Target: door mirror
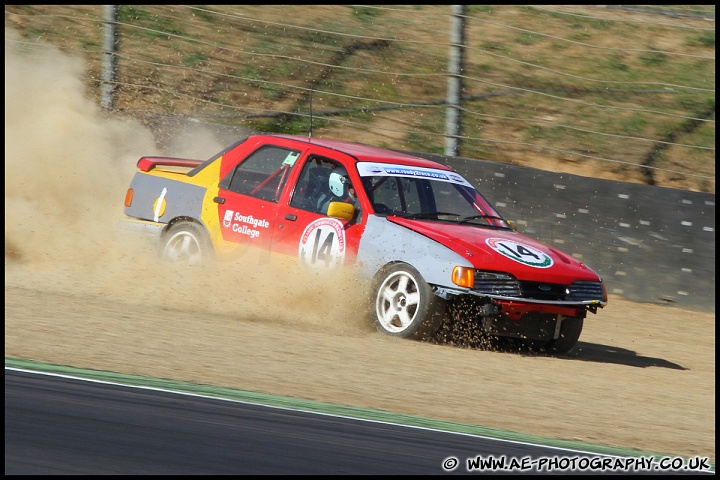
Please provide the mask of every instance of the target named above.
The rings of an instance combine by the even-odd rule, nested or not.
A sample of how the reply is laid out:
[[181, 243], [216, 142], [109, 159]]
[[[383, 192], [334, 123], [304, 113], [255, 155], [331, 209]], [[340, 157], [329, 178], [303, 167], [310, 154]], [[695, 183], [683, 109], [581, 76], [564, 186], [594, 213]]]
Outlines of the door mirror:
[[345, 220], [351, 220], [355, 213], [355, 209], [353, 205], [345, 202], [334, 201], [329, 203], [327, 214], [328, 216]]

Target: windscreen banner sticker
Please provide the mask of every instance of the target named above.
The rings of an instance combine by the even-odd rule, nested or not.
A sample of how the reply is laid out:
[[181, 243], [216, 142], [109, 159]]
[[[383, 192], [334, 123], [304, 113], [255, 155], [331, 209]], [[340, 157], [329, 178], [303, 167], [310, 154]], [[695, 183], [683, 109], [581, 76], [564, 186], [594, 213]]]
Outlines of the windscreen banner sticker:
[[299, 252], [299, 257], [303, 265], [310, 267], [317, 267], [332, 268], [343, 264], [346, 250], [346, 242], [344, 226], [339, 220], [331, 218], [321, 218], [310, 223], [305, 229], [300, 239]]
[[227, 209], [225, 212], [222, 223], [223, 227], [237, 233], [248, 236], [253, 239], [259, 237], [261, 233], [261, 229], [267, 229], [270, 225], [267, 220], [255, 218], [251, 215], [244, 216], [239, 212]]
[[553, 264], [553, 260], [545, 253], [533, 247], [509, 240], [497, 238], [490, 238], [486, 240], [486, 244], [494, 250], [504, 256], [523, 264], [537, 268], [550, 268]]
[[388, 176], [403, 177], [424, 178], [470, 186], [472, 185], [460, 175], [455, 172], [429, 168], [400, 165], [387, 164], [368, 162], [361, 162], [357, 164], [358, 171], [361, 176]]

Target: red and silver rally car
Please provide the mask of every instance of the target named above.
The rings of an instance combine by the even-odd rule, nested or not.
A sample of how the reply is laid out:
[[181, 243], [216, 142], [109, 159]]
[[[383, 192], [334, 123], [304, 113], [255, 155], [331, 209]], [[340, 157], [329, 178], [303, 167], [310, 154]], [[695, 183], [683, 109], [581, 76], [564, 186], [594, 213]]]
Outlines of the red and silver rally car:
[[371, 315], [377, 328], [386, 334], [402, 337], [424, 338], [437, 332], [448, 307], [460, 305], [489, 337], [516, 337], [552, 353], [566, 353], [577, 343], [587, 312], [595, 313], [608, 302], [602, 278], [590, 268], [570, 256], [514, 230], [470, 182], [447, 166], [411, 155], [354, 143], [288, 135], [252, 135], [205, 161], [158, 157], [142, 157], [125, 199], [126, 221], [158, 240], [162, 257], [199, 265], [251, 245], [268, 252], [294, 257], [309, 268], [333, 268], [340, 265], [353, 265], [370, 288]]

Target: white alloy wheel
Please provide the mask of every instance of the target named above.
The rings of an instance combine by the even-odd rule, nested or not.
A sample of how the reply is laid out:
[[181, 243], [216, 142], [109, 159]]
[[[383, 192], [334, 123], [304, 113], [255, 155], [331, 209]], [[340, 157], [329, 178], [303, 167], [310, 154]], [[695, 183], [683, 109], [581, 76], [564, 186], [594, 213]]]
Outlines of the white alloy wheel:
[[439, 328], [444, 310], [444, 301], [435, 295], [430, 287], [416, 270], [409, 265], [399, 263], [389, 267], [380, 274], [376, 283], [375, 296], [375, 323], [378, 329], [390, 335], [407, 338], [412, 337], [424, 337], [434, 334]]
[[204, 233], [199, 226], [189, 223], [182, 223], [171, 227], [165, 237], [162, 255], [163, 259], [170, 262], [191, 266], [202, 266], [208, 264], [210, 259], [210, 251]]

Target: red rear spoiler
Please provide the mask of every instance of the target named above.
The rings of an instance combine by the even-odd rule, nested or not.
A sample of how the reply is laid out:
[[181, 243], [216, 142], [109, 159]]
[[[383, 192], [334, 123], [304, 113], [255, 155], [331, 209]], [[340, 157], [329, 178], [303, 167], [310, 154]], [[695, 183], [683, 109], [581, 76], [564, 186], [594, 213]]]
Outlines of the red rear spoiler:
[[156, 167], [157, 166], [165, 166], [186, 167], [193, 168], [198, 166], [204, 162], [200, 160], [185, 159], [166, 157], [143, 157], [137, 162], [137, 167], [141, 170], [147, 172]]

